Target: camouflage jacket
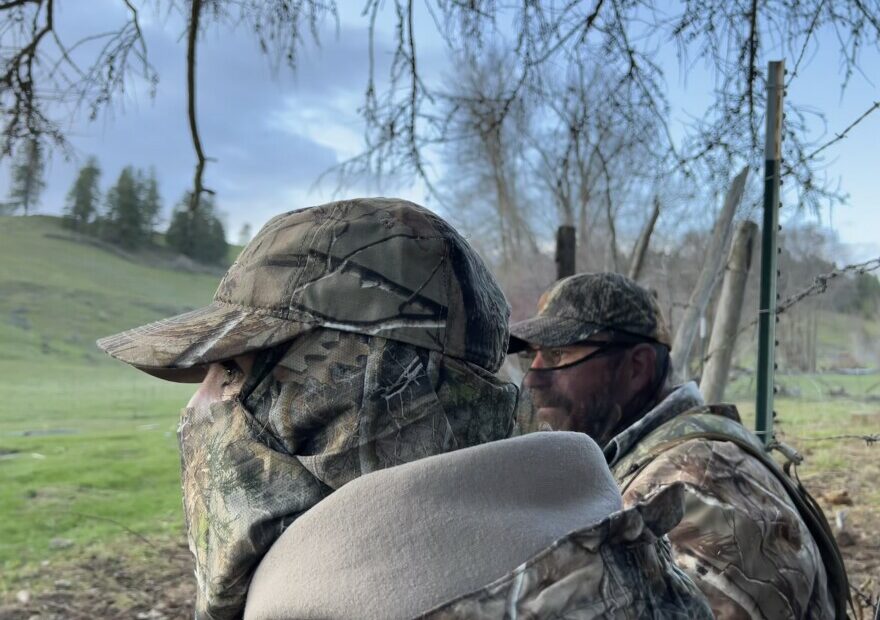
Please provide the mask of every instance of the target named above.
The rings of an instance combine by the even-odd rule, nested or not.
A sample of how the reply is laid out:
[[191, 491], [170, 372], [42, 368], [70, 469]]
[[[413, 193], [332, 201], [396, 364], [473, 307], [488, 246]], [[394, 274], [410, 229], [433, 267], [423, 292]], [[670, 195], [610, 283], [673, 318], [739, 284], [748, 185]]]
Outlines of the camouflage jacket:
[[[683, 483], [686, 490], [684, 519], [668, 533], [677, 563], [697, 584], [709, 600], [716, 617], [766, 619], [795, 618], [833, 618], [834, 612], [820, 551], [787, 491], [763, 463], [732, 442], [692, 438], [657, 453], [658, 445], [687, 431], [684, 427], [716, 416], [693, 416], [697, 413], [715, 413], [740, 421], [734, 407], [704, 407], [695, 383], [681, 386], [645, 417], [611, 441], [604, 449], [612, 471], [622, 488], [625, 506], [641, 502], [675, 483]], [[725, 425], [742, 431], [742, 441], [756, 443], [757, 439], [740, 425]]]
[[529, 436], [488, 443], [373, 472], [352, 481], [316, 505], [287, 529], [264, 557], [251, 583], [244, 620], [281, 620], [287, 618], [379, 618], [391, 620], [481, 618], [711, 618], [710, 608], [697, 586], [672, 562], [665, 534], [683, 515], [683, 485], [673, 485], [644, 503], [625, 510], [615, 482], [598, 447], [586, 436], [575, 433], [536, 433]]
[[647, 502], [613, 514], [597, 525], [573, 533], [559, 540], [508, 574], [483, 588], [436, 608], [421, 616], [424, 620], [461, 620], [473, 618], [497, 618], [528, 620], [550, 618], [584, 620], [596, 618], [622, 619], [700, 619], [713, 617], [705, 601], [693, 583], [671, 560], [669, 549], [662, 536], [682, 517], [683, 486], [673, 485], [656, 494]]

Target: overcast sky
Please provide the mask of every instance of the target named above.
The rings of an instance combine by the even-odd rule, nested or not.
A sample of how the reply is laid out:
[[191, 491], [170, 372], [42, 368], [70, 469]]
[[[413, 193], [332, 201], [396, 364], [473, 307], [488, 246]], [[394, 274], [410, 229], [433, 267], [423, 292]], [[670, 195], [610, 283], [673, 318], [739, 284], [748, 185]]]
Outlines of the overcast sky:
[[[214, 159], [207, 168], [206, 184], [217, 192], [217, 202], [226, 219], [229, 239], [235, 241], [243, 223], [250, 223], [255, 230], [276, 213], [343, 197], [377, 193], [376, 187], [352, 187], [337, 195], [333, 178], [317, 186], [318, 176], [336, 163], [360, 151], [362, 127], [357, 111], [364, 97], [367, 63], [367, 33], [359, 2], [346, 2], [338, 32], [330, 26], [319, 48], [310, 44], [301, 56], [296, 75], [284, 67], [274, 72], [246, 28], [207, 31], [199, 48], [198, 109], [201, 134], [206, 154]], [[167, 214], [191, 185], [194, 161], [186, 114], [183, 23], [177, 15], [162, 16], [146, 11], [142, 22], [151, 60], [161, 76], [155, 99], [134, 88], [122, 104], [96, 122], [73, 119], [70, 130], [77, 157], [70, 161], [53, 156], [40, 212], [59, 213], [76, 172], [88, 155], [97, 156], [103, 172], [102, 187], [110, 186], [125, 165], [156, 169]], [[830, 149], [827, 172], [850, 197], [849, 203], [820, 215], [823, 224], [832, 226], [845, 243], [853, 244], [853, 259], [880, 255], [880, 149], [880, 111], [857, 128], [850, 137]], [[843, 96], [835, 43], [826, 32], [818, 51], [808, 56], [809, 64], [788, 90], [788, 98], [826, 113], [828, 138], [846, 126], [880, 97], [880, 56], [873, 52], [861, 54], [865, 75], [856, 75]], [[681, 72], [672, 45], [658, 58], [667, 75], [675, 125], [703, 112], [712, 102], [713, 76], [700, 65]], [[119, 0], [95, 0], [89, 12], [74, 9], [74, 3], [60, 3], [57, 26], [67, 42], [125, 19]], [[426, 18], [417, 28], [422, 73], [437, 76], [449, 71], [441, 44]], [[423, 203], [427, 201], [422, 186], [406, 183], [380, 190]], [[393, 14], [386, 9], [376, 41], [386, 43], [378, 61], [388, 60]], [[8, 170], [0, 169], [0, 192], [5, 196], [8, 185]], [[816, 124], [814, 137], [820, 137], [823, 128]]]

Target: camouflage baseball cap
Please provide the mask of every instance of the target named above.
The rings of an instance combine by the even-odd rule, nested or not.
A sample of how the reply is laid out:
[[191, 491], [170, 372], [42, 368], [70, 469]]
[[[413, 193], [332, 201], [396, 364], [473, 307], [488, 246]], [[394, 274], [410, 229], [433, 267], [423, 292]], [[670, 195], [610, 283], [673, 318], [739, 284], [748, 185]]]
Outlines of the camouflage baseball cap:
[[554, 347], [570, 345], [587, 339], [599, 332], [608, 330], [621, 332], [671, 347], [671, 338], [667, 323], [654, 295], [627, 277], [614, 273], [582, 273], [565, 278], [559, 281], [541, 297], [537, 316], [511, 325], [510, 332], [509, 354], [521, 351], [529, 346]]
[[245, 248], [222, 279], [211, 305], [98, 340], [98, 346], [110, 355], [158, 377], [181, 382], [198, 382], [203, 378], [206, 364], [279, 344], [318, 326], [405, 342], [464, 360], [494, 373], [503, 360], [508, 334], [509, 305], [495, 280], [479, 256], [457, 232], [438, 216], [418, 205], [400, 199], [366, 198], [331, 203], [286, 213], [271, 219]]

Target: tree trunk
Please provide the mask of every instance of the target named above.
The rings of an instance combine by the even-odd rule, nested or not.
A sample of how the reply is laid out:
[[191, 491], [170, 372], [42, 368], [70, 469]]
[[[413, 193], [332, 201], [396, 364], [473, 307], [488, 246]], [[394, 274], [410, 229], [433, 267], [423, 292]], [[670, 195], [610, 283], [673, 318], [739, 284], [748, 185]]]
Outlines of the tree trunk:
[[609, 230], [609, 239], [612, 272], [619, 272], [619, 266], [617, 246], [617, 237], [610, 194], [610, 192], [606, 192], [606, 210], [607, 222]]
[[811, 308], [809, 312], [809, 331], [808, 368], [809, 372], [814, 373], [817, 371], [817, 346], [818, 324], [818, 313], [815, 308]]
[[723, 260], [731, 234], [732, 221], [743, 194], [745, 184], [748, 174], [747, 165], [734, 179], [726, 196], [724, 205], [715, 223], [712, 238], [706, 253], [706, 259], [675, 335], [671, 352], [673, 368], [680, 378], [686, 377], [688, 373], [687, 367], [692, 347], [699, 325], [699, 317], [704, 313], [723, 270]]
[[556, 248], [557, 280], [573, 275], [576, 271], [576, 246], [575, 227], [570, 225], [562, 225], [557, 229]]
[[633, 251], [629, 269], [628, 277], [633, 280], [637, 281], [640, 275], [645, 257], [655, 225], [660, 213], [660, 202], [658, 197], [654, 198], [654, 207], [652, 213], [641, 232]]
[[754, 240], [759, 227], [754, 222], [744, 221], [737, 228], [727, 261], [721, 292], [710, 338], [707, 359], [702, 378], [700, 389], [708, 403], [716, 403], [722, 400], [734, 351], [751, 261]]

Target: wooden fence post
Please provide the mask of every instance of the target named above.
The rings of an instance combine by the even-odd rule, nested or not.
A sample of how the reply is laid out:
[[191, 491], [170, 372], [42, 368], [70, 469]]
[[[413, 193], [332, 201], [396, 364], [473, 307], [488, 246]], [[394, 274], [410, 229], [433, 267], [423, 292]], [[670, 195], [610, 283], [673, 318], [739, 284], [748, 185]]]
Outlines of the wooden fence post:
[[744, 300], [746, 284], [753, 251], [753, 242], [758, 230], [757, 223], [745, 221], [739, 224], [735, 233], [728, 257], [720, 295], [710, 338], [706, 363], [701, 380], [700, 389], [707, 403], [716, 403], [722, 400], [730, 369]]
[[661, 207], [659, 197], [654, 198], [653, 210], [634, 247], [633, 254], [630, 263], [628, 277], [636, 282], [639, 279], [654, 228], [660, 213]]
[[732, 221], [742, 198], [748, 173], [748, 167], [744, 167], [733, 180], [725, 198], [725, 203], [715, 222], [713, 232], [697, 282], [675, 332], [671, 353], [671, 359], [674, 371], [678, 377], [687, 379], [690, 354], [699, 326], [699, 318], [704, 313], [723, 270], [724, 260], [731, 235]]
[[557, 231], [556, 246], [557, 280], [576, 274], [576, 240], [575, 227], [570, 225], [560, 225]]

